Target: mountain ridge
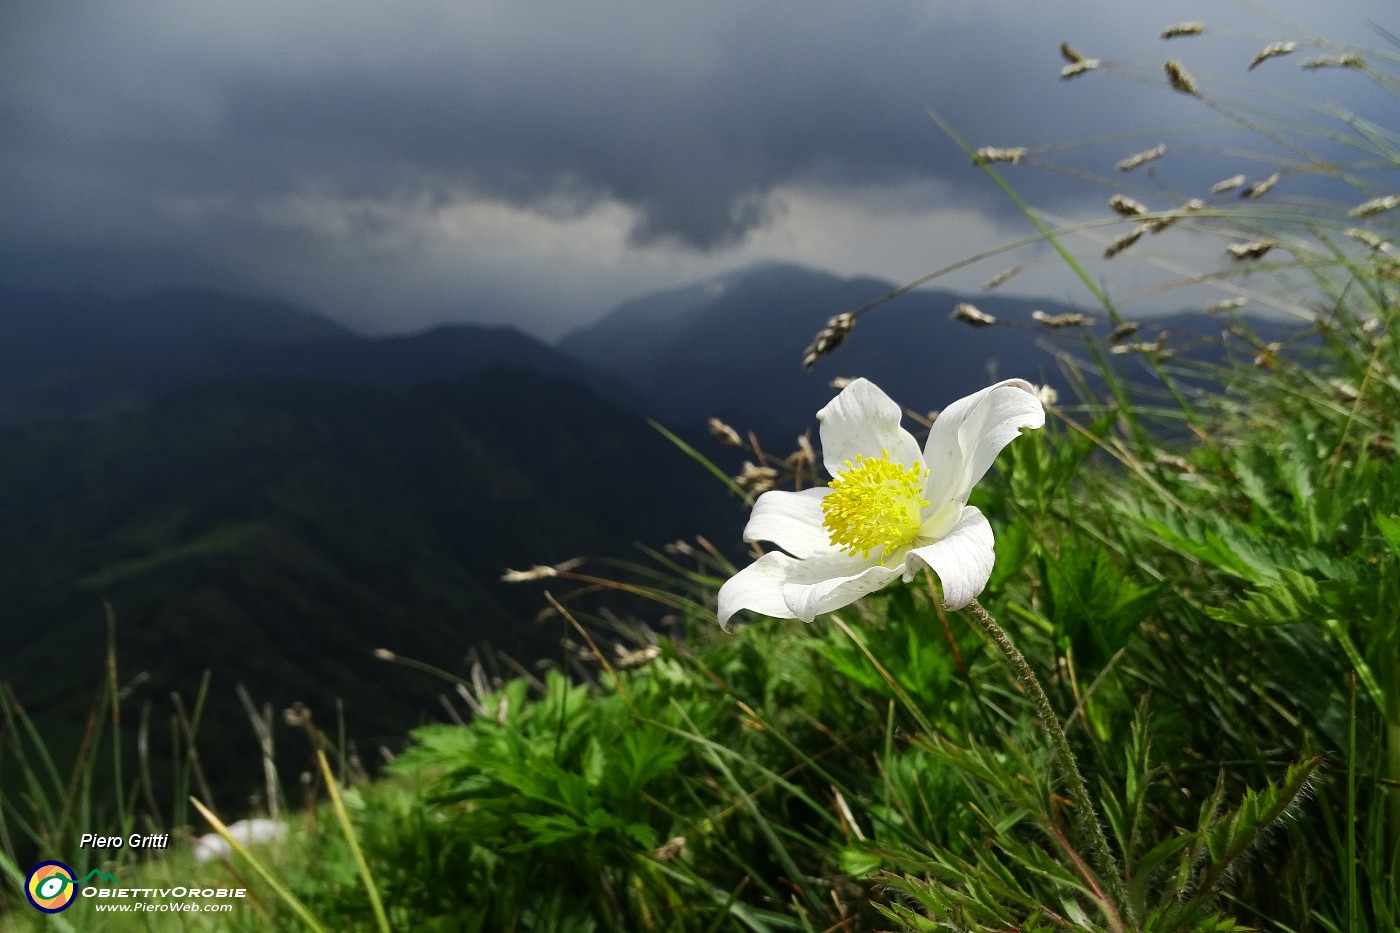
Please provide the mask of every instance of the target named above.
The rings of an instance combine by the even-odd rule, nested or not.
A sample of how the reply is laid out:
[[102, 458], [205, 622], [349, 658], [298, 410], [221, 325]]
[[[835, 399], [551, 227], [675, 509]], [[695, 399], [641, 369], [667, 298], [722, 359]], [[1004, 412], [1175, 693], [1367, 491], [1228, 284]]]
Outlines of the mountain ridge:
[[572, 378], [625, 402], [630, 391], [623, 383], [511, 327], [500, 325], [444, 324], [412, 335], [363, 336], [315, 312], [285, 302], [193, 289], [170, 289], [141, 296], [112, 296], [90, 291], [30, 291], [0, 287], [0, 330], [7, 338], [0, 346], [0, 424], [95, 416], [174, 389], [226, 379], [289, 375], [402, 389], [436, 379], [449, 379], [501, 365], [513, 365]]
[[[595, 364], [618, 369], [671, 418], [686, 424], [699, 424], [711, 416], [764, 433], [797, 434], [812, 424], [814, 413], [833, 395], [832, 377], [868, 376], [906, 404], [930, 408], [991, 382], [988, 362], [1002, 360], [1004, 375], [1020, 375], [1035, 381], [1044, 375], [1050, 359], [1027, 333], [993, 329], [975, 330], [948, 319], [953, 306], [968, 298], [947, 292], [913, 292], [860, 320], [846, 344], [806, 372], [801, 365], [803, 349], [831, 317], [861, 306], [893, 287], [872, 277], [845, 277], [795, 266], [769, 265], [730, 279], [709, 298], [696, 297], [684, 311], [671, 316], [675, 328], [664, 344], [654, 341], [640, 346], [629, 342], [627, 316], [608, 316], [561, 339], [560, 348]], [[978, 300], [987, 309], [1027, 317], [1033, 308], [1062, 310], [1046, 303], [996, 297]], [[943, 365], [932, 373], [920, 358], [920, 348]], [[626, 310], [637, 317], [646, 305], [639, 299]], [[958, 347], [954, 354], [937, 350], [944, 344]]]
[[[671, 328], [662, 339], [651, 333], [635, 340], [630, 336], [631, 322], [646, 315], [649, 298], [640, 296], [593, 323], [565, 335], [557, 345], [587, 362], [623, 374], [658, 413], [693, 430], [713, 415], [743, 431], [752, 429], [770, 445], [815, 427], [815, 413], [834, 395], [833, 378], [869, 377], [902, 404], [919, 411], [934, 410], [1001, 378], [1017, 377], [1067, 390], [1061, 358], [1076, 358], [1095, 369], [1083, 344], [1088, 337], [1099, 341], [1117, 374], [1158, 392], [1161, 384], [1139, 356], [1111, 354], [1105, 349], [1114, 324], [1102, 310], [985, 292], [976, 296], [935, 289], [914, 289], [860, 316], [844, 342], [805, 371], [801, 364], [804, 349], [832, 317], [865, 306], [892, 290], [894, 284], [869, 276], [846, 277], [800, 266], [769, 264], [656, 295], [657, 303]], [[1229, 322], [1199, 311], [1138, 318], [1142, 333], [1126, 342], [1165, 340], [1165, 347], [1184, 356], [1211, 363], [1232, 353], [1221, 336]], [[1297, 325], [1260, 318], [1251, 323], [1262, 341], [1286, 340], [1300, 331]], [[974, 327], [951, 317], [955, 307], [967, 302], [998, 319], [995, 326]], [[1082, 313], [1085, 325], [1054, 328], [1036, 318]], [[1186, 375], [1182, 384], [1207, 389], [1209, 380]], [[1257, 352], [1243, 341], [1234, 341], [1238, 351]]]

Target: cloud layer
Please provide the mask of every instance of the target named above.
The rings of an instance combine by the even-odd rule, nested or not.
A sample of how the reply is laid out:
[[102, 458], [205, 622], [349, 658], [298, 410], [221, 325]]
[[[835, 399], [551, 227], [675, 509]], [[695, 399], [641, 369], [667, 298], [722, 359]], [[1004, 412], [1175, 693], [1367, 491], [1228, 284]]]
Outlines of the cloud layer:
[[[302, 2], [76, 4], [57, 1], [7, 7], [0, 19], [0, 191], [7, 208], [0, 232], [0, 279], [21, 284], [137, 288], [174, 282], [249, 289], [308, 301], [368, 329], [404, 329], [443, 319], [515, 320], [541, 333], [556, 334], [628, 294], [762, 258], [784, 258], [885, 275], [910, 276], [1019, 231], [1017, 216], [923, 112], [935, 107], [975, 144], [1043, 146], [1055, 140], [1115, 136], [1070, 154], [1110, 165], [1162, 128], [1214, 119], [1200, 104], [1162, 89], [1161, 59], [1178, 54], [1226, 93], [1263, 42], [1298, 35], [1294, 27], [1237, 8], [1220, 13], [1208, 36], [1163, 45], [1159, 29], [1193, 13], [1183, 2], [1155, 5], [1150, 13], [1116, 0], [1085, 0], [1063, 14], [1028, 0], [972, 4], [804, 2], [649, 4], [634, 0], [380, 3]], [[1049, 173], [1017, 176], [1027, 197], [1068, 216], [1102, 212], [1082, 187]], [[1296, 86], [1311, 100], [1355, 91], [1359, 75], [1300, 75], [1296, 64], [1271, 63], [1271, 88]], [[1329, 39], [1368, 41], [1364, 20], [1384, 20], [1391, 0], [1351, 0], [1328, 13]], [[1147, 64], [1112, 66], [1126, 81], [1100, 74], [1059, 82], [1061, 39], [1096, 57]], [[1229, 163], [1203, 156], [1189, 182], [1206, 184]], [[1306, 18], [1310, 3], [1294, 0], [1274, 8]], [[1393, 107], [1395, 99], [1361, 90], [1361, 101]]]

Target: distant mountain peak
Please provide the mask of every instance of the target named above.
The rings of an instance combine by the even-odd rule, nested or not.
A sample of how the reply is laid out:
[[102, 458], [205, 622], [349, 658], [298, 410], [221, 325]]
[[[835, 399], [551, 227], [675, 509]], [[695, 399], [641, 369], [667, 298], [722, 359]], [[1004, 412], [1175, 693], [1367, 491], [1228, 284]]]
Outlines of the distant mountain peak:
[[90, 290], [28, 291], [0, 286], [0, 424], [98, 415], [172, 389], [229, 379], [289, 377], [406, 389], [430, 380], [450, 379], [500, 366], [513, 366], [589, 384], [615, 400], [627, 399], [623, 384], [507, 325], [444, 324], [422, 333], [377, 337], [363, 336], [313, 311], [283, 301], [194, 288], [169, 288], [137, 295], [108, 295]]
[[[1110, 324], [1102, 314], [1093, 328], [1051, 328], [1042, 322], [1075, 309], [1054, 301], [981, 293], [974, 297], [935, 289], [915, 289], [865, 315], [843, 345], [806, 372], [801, 367], [802, 351], [831, 316], [862, 307], [890, 290], [893, 284], [872, 276], [847, 277], [828, 271], [777, 262], [759, 264], [690, 285], [632, 299], [590, 326], [568, 335], [559, 346], [580, 358], [632, 382], [654, 416], [685, 424], [701, 424], [710, 415], [740, 427], [790, 436], [814, 425], [814, 413], [832, 396], [831, 377], [869, 377], [910, 408], [935, 408], [1000, 378], [1017, 377], [1052, 383], [1059, 379], [1059, 364], [1046, 346], [1078, 347], [1087, 333], [1106, 338]], [[1173, 349], [1220, 355], [1220, 322], [1202, 314], [1180, 314], [1153, 320], [1174, 331]], [[977, 329], [950, 318], [956, 306], [970, 300], [1004, 325]]]

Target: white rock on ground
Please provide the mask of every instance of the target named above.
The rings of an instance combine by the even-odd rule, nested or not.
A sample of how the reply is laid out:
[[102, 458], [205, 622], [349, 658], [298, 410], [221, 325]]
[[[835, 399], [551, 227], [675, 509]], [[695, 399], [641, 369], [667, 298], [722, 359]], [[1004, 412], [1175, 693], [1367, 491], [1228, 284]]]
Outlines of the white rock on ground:
[[[263, 818], [236, 821], [229, 825], [228, 830], [230, 835], [244, 845], [262, 843], [278, 839], [286, 834], [287, 826], [279, 821]], [[196, 861], [201, 862], [229, 856], [232, 852], [232, 847], [224, 838], [216, 833], [212, 833], [194, 839], [193, 850]]]

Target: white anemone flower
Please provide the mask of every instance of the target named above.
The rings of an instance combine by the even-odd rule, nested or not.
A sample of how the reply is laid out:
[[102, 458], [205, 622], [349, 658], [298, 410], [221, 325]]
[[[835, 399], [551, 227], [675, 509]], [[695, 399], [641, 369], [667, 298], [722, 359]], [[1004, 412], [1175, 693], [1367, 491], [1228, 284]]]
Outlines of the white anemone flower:
[[744, 541], [768, 541], [782, 549], [764, 554], [721, 586], [718, 596], [718, 619], [724, 627], [741, 608], [772, 617], [812, 621], [817, 615], [841, 608], [901, 577], [908, 583], [925, 566], [940, 578], [945, 607], [955, 610], [966, 606], [986, 587], [994, 562], [992, 528], [979, 509], [966, 505], [970, 493], [1003, 448], [1025, 428], [1042, 428], [1046, 416], [1033, 386], [1020, 379], [1001, 382], [952, 403], [935, 420], [922, 452], [913, 436], [901, 427], [901, 408], [871, 382], [857, 378], [818, 414], [825, 469], [833, 478], [827, 486], [797, 491], [770, 490], [757, 499], [744, 533]]

